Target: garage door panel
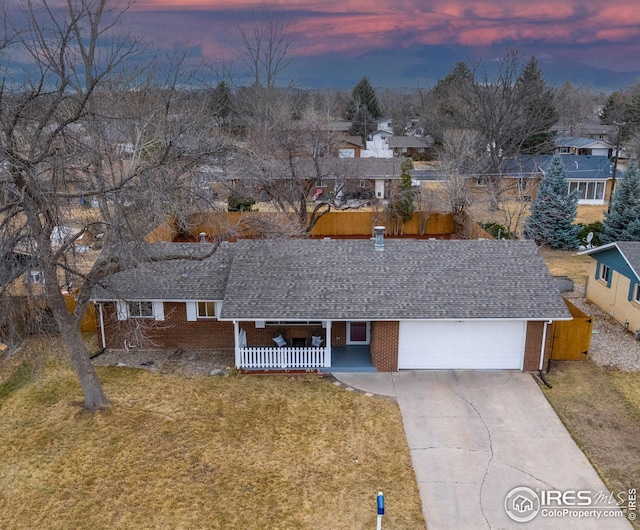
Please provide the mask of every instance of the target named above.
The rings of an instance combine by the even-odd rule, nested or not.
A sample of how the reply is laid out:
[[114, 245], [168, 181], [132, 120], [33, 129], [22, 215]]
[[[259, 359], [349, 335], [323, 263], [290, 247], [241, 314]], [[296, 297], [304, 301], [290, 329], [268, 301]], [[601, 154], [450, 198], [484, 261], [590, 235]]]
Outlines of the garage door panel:
[[526, 323], [517, 321], [501, 322], [473, 322], [401, 321], [399, 329], [399, 353], [398, 364], [400, 369], [521, 369], [525, 343]]

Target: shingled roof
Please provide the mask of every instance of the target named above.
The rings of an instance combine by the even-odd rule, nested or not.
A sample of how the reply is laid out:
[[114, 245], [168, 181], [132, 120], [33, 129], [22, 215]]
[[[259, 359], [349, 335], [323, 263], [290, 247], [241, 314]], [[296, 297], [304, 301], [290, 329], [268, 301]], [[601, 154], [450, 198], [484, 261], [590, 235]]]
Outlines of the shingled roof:
[[221, 316], [228, 319], [283, 320], [305, 320], [464, 319], [569, 319], [570, 315], [534, 243], [530, 241], [424, 241], [387, 239], [384, 251], [375, 251], [373, 242], [368, 240], [319, 240], [239, 241], [236, 246]]
[[619, 241], [596, 247], [579, 253], [591, 255], [598, 254], [602, 252], [606, 252], [612, 249], [617, 249], [631, 269], [636, 278], [640, 280], [640, 242], [632, 241]]
[[[93, 290], [92, 299], [97, 301], [114, 300], [223, 300], [234, 246], [224, 241], [211, 256], [204, 258], [215, 249], [212, 243], [161, 243], [146, 245], [146, 257], [155, 261], [143, 261], [136, 267], [115, 274], [105, 279]], [[188, 259], [171, 259], [178, 256], [183, 256]]]

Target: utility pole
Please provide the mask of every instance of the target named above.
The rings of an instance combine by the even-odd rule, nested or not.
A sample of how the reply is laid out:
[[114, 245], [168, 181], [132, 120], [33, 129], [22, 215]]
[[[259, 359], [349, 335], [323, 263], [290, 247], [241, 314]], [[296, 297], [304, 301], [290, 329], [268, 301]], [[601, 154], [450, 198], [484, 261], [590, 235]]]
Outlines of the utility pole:
[[617, 126], [618, 130], [616, 146], [615, 157], [612, 176], [612, 181], [611, 194], [610, 198], [608, 202], [608, 212], [610, 212], [611, 202], [611, 198], [613, 195], [615, 189], [616, 181], [617, 168], [618, 162], [622, 128], [627, 122], [615, 122], [614, 120], [613, 124]]

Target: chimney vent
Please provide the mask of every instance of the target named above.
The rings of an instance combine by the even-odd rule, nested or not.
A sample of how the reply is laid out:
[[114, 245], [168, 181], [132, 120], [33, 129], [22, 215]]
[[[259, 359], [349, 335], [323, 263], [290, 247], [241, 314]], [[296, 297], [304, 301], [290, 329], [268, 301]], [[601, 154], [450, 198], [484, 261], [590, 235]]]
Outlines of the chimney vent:
[[200, 238], [200, 243], [206, 243], [207, 241], [207, 234], [204, 232], [202, 232], [199, 234]]
[[377, 251], [384, 251], [384, 238], [385, 226], [375, 226], [374, 229], [375, 238], [374, 241], [374, 249]]

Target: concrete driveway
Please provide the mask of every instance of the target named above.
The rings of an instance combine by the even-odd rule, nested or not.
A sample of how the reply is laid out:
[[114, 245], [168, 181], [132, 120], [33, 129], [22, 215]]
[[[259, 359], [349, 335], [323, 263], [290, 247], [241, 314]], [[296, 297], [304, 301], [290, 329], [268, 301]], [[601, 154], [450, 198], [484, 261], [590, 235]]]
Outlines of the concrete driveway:
[[[402, 414], [407, 440], [420, 491], [423, 509], [429, 530], [456, 528], [466, 529], [523, 528], [630, 529], [630, 525], [624, 517], [605, 516], [605, 512], [621, 513], [616, 507], [602, 500], [592, 506], [538, 505], [537, 515], [529, 522], [515, 522], [505, 512], [505, 499], [515, 487], [528, 487], [539, 497], [542, 491], [588, 490], [592, 494], [609, 493], [588, 460], [574, 442], [545, 398], [531, 375], [513, 371], [405, 371], [397, 373], [333, 374], [344, 384], [364, 391], [397, 397]], [[565, 513], [558, 516], [543, 516], [549, 508], [582, 512], [582, 517]], [[532, 498], [528, 491], [509, 496], [516, 503]], [[522, 512], [512, 511], [516, 517], [524, 518], [535, 513], [536, 509]]]

